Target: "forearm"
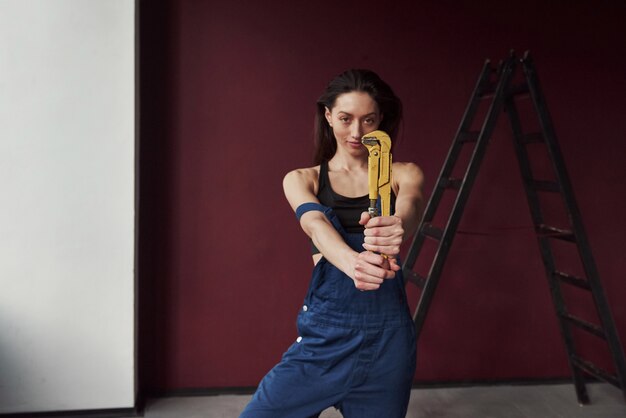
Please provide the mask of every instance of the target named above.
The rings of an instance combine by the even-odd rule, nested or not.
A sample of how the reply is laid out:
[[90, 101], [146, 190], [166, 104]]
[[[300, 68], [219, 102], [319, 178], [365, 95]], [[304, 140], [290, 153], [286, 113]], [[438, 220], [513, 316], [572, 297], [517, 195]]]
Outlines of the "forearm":
[[358, 253], [348, 246], [341, 236], [325, 217], [321, 217], [317, 213], [310, 216], [305, 215], [301, 221], [302, 228], [311, 239], [316, 247], [327, 260], [336, 267], [350, 277], [354, 277], [354, 260], [358, 257]]
[[413, 237], [422, 218], [424, 209], [424, 202], [422, 189], [423, 183], [423, 174], [419, 168], [415, 164], [409, 163], [398, 163], [393, 167], [396, 169], [398, 190], [395, 208], [395, 216], [401, 219], [404, 231], [402, 239], [403, 242], [409, 238]]
[[402, 239], [403, 242], [412, 237], [415, 233], [423, 215], [423, 201], [420, 199], [414, 199], [407, 198], [403, 199], [399, 199], [396, 203], [396, 213], [393, 215], [401, 219], [404, 231]]

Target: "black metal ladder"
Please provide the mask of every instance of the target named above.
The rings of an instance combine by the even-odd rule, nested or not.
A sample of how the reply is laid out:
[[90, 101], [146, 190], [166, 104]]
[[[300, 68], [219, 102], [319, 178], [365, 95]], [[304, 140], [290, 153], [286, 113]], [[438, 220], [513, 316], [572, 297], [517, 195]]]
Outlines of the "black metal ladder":
[[[465, 206], [499, 114], [505, 108], [512, 129], [515, 149], [543, 262], [574, 382], [579, 403], [586, 404], [589, 400], [585, 385], [585, 375], [590, 375], [618, 387], [626, 399], [626, 363], [624, 354], [583, 226], [578, 208], [535, 69], [528, 51], [520, 61], [513, 53], [495, 69], [488, 60], [482, 70], [443, 166], [403, 266], [403, 272], [408, 281], [418, 286], [422, 291], [413, 317], [418, 339], [420, 334]], [[611, 373], [580, 357], [573, 338], [574, 327], [606, 341], [616, 372]], [[561, 285], [573, 286], [588, 293], [594, 302], [600, 325], [591, 323], [570, 313], [565, 306]], [[555, 240], [564, 241], [576, 246], [586, 278], [578, 277], [557, 269], [552, 245]], [[539, 193], [556, 193], [561, 196], [570, 224], [567, 228], [545, 225]], [[532, 144], [544, 144], [556, 179], [550, 180], [534, 178], [527, 149]], [[520, 97], [530, 97], [540, 128], [538, 132], [524, 132], [517, 103]], [[437, 249], [426, 277], [417, 274], [413, 268], [427, 238], [436, 241]], [[444, 228], [433, 224], [438, 207], [446, 190], [456, 191], [456, 196]], [[452, 177], [463, 147], [474, 146], [462, 178]], [[491, 100], [480, 129], [473, 130], [478, 107], [482, 100]], [[516, 85], [512, 82], [520, 63], [523, 70], [523, 82]]]

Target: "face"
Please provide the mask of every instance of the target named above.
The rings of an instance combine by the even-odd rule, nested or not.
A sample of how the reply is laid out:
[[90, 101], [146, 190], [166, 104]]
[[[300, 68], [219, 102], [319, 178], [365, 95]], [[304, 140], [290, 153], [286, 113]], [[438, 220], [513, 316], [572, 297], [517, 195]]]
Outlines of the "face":
[[367, 93], [363, 92], [354, 91], [342, 94], [336, 98], [334, 106], [330, 109], [326, 108], [325, 116], [332, 129], [337, 142], [337, 148], [338, 152], [346, 151], [352, 155], [367, 154], [367, 149], [361, 143], [362, 136], [377, 129], [382, 121], [382, 115], [375, 100]]

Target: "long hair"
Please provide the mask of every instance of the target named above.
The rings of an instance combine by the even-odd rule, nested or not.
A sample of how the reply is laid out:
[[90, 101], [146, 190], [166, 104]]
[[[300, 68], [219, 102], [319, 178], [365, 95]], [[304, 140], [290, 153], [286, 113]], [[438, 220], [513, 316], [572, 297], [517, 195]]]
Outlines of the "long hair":
[[319, 164], [324, 161], [330, 160], [335, 154], [337, 147], [336, 141], [332, 129], [327, 122], [325, 116], [325, 108], [332, 109], [338, 96], [345, 93], [354, 92], [364, 92], [369, 94], [377, 104], [383, 118], [378, 129], [387, 132], [391, 138], [396, 138], [402, 116], [402, 104], [389, 85], [382, 80], [377, 74], [370, 70], [360, 69], [351, 69], [340, 74], [331, 81], [317, 102], [314, 137], [315, 143], [314, 163]]

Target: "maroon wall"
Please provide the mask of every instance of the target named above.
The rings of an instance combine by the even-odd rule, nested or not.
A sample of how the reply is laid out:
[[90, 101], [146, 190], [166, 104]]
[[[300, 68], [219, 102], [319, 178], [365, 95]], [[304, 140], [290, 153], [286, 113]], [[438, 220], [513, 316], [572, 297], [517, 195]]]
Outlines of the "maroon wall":
[[[140, 369], [143, 388], [153, 391], [216, 387], [254, 386], [296, 336], [295, 317], [305, 292], [311, 268], [308, 244], [282, 194], [281, 181], [286, 171], [311, 164], [313, 104], [329, 79], [348, 67], [367, 67], [378, 72], [405, 102], [406, 118], [394, 159], [414, 161], [426, 172], [425, 195], [429, 196], [484, 59], [504, 57], [511, 48], [533, 52], [601, 275], [622, 337], [626, 341], [625, 272], [626, 201], [624, 197], [626, 122], [626, 54], [624, 24], [626, 9], [616, 1], [574, 6], [567, 2], [524, 1], [513, 4], [499, 1], [397, 1], [388, 3], [361, 1], [182, 1], [141, 3], [141, 94]], [[417, 382], [559, 377], [569, 375], [505, 120], [501, 119], [460, 226], [419, 346]]]

